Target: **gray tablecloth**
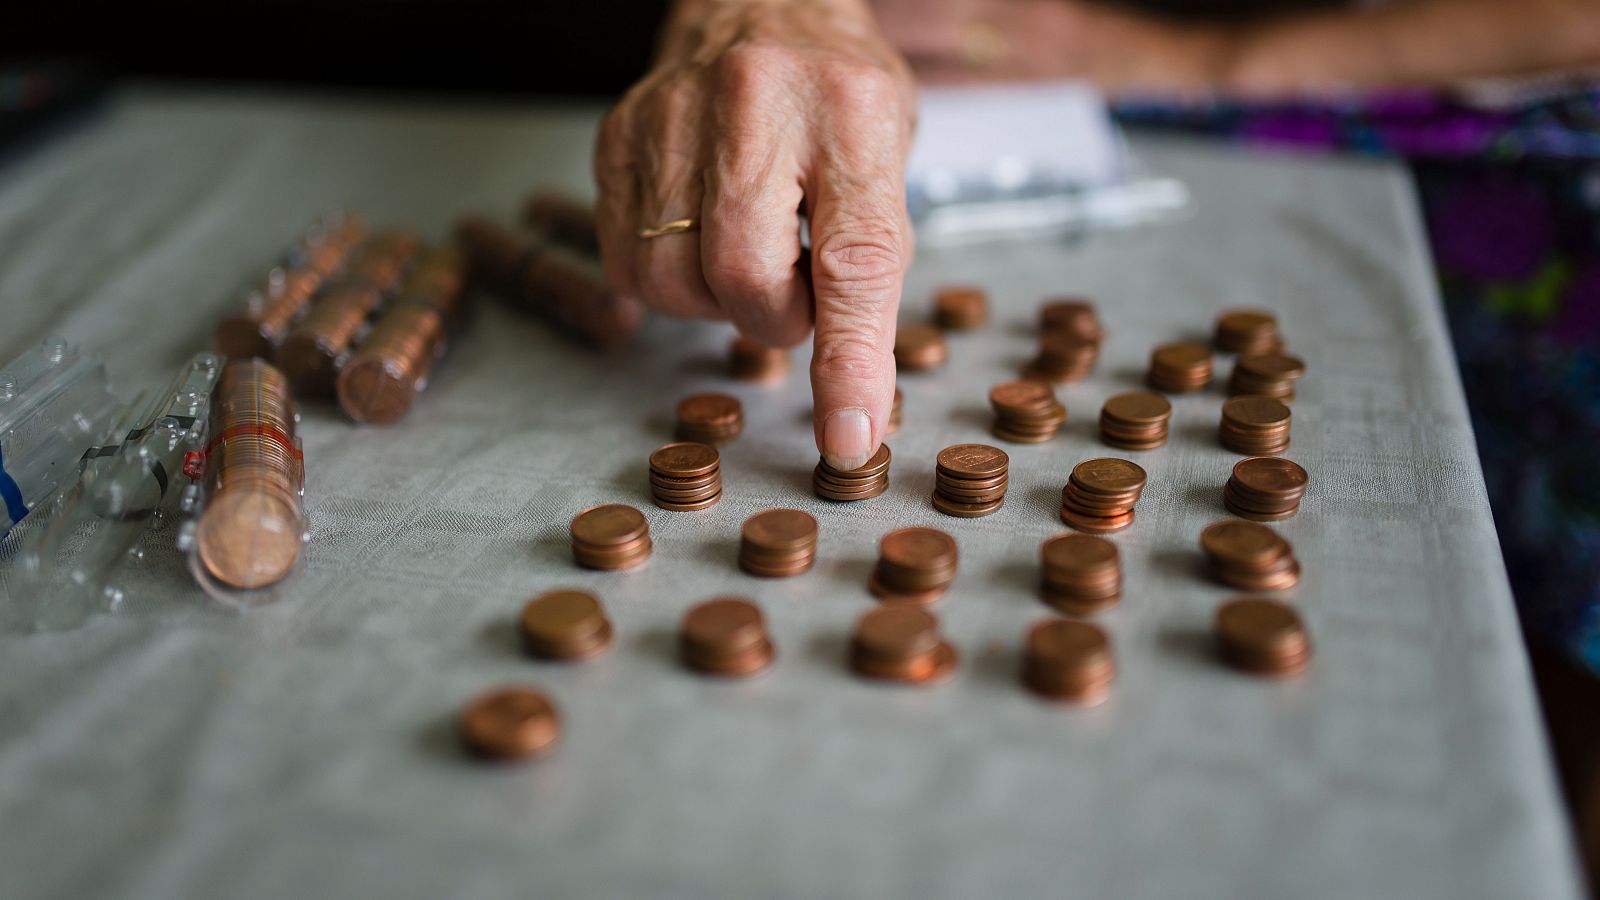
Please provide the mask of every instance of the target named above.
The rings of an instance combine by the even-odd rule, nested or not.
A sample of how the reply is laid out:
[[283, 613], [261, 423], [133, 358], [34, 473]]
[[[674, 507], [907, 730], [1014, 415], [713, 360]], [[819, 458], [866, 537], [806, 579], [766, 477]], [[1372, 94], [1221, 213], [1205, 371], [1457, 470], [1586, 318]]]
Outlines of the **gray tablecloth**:
[[[1036, 243], [922, 254], [908, 283], [903, 320], [924, 317], [931, 288], [948, 280], [978, 281], [993, 292], [994, 325], [956, 339], [944, 370], [908, 378], [891, 491], [871, 503], [831, 507], [808, 494], [813, 450], [804, 364], [778, 389], [728, 384], [717, 371], [726, 329], [659, 321], [633, 355], [608, 360], [562, 344], [537, 324], [496, 308], [482, 309], [411, 416], [395, 428], [354, 428], [328, 409], [308, 409], [303, 426], [313, 533], [307, 564], [284, 603], [241, 617], [205, 606], [172, 553], [151, 551], [126, 574], [127, 608], [68, 633], [0, 637], [0, 864], [6, 897], [990, 896], [1531, 898], [1575, 896], [1576, 880], [1456, 373], [1406, 175], [1390, 164], [1282, 159], [1143, 141], [1146, 160], [1191, 182], [1199, 207], [1192, 221], [1069, 245]], [[144, 89], [122, 95], [105, 118], [0, 173], [0, 356], [54, 330], [100, 349], [123, 390], [155, 383], [199, 347], [241, 284], [318, 211], [341, 206], [440, 235], [464, 209], [509, 215], [526, 186], [584, 183], [596, 109], [322, 100]], [[1048, 612], [1035, 597], [1038, 542], [1057, 531], [1058, 492], [1072, 463], [1099, 454], [1094, 417], [1107, 394], [1135, 385], [1154, 342], [1204, 334], [1220, 307], [1270, 306], [1311, 369], [1295, 407], [1294, 457], [1314, 478], [1300, 516], [1280, 525], [1305, 564], [1297, 601], [1317, 642], [1314, 671], [1295, 683], [1266, 683], [1220, 668], [1207, 649], [1212, 609], [1230, 593], [1202, 576], [1196, 544], [1235, 457], [1215, 445], [1220, 391], [1178, 399], [1171, 445], [1137, 457], [1152, 475], [1135, 527], [1116, 538], [1127, 562], [1127, 598], [1104, 617], [1122, 668], [1111, 702], [1088, 711], [1036, 703], [1014, 680], [1022, 631]], [[946, 519], [928, 506], [936, 450], [987, 435], [985, 392], [1027, 356], [1036, 302], [1064, 290], [1097, 298], [1110, 334], [1097, 374], [1062, 392], [1072, 420], [1052, 444], [1013, 448], [1010, 497], [1001, 513], [979, 520]], [[861, 683], [842, 667], [847, 629], [873, 602], [863, 586], [880, 534], [909, 523], [944, 527], [961, 542], [962, 574], [938, 611], [964, 659], [954, 683], [924, 691]], [[702, 514], [663, 513], [647, 503], [645, 456], [667, 438], [675, 399], [706, 387], [733, 391], [746, 401], [748, 432], [724, 452], [725, 499]], [[567, 717], [560, 754], [528, 767], [485, 768], [461, 757], [450, 722], [465, 697], [508, 680], [546, 687]], [[747, 594], [765, 607], [780, 654], [775, 670], [750, 683], [716, 683], [686, 674], [674, 662], [674, 626], [687, 605], [717, 594]], [[601, 594], [620, 632], [612, 654], [589, 666], [535, 664], [519, 653], [511, 622], [525, 597], [560, 584]], [[821, 562], [809, 576], [773, 583], [741, 575], [732, 564], [740, 521], [773, 504], [805, 508], [822, 520]], [[645, 509], [657, 541], [649, 566], [631, 574], [584, 573], [570, 563], [565, 524], [578, 509], [611, 500]]]

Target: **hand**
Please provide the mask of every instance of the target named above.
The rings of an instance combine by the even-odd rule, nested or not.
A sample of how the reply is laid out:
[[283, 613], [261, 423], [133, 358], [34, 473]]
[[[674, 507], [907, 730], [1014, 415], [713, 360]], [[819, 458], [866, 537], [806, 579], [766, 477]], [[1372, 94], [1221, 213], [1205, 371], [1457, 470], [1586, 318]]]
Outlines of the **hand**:
[[[915, 116], [914, 83], [902, 59], [879, 35], [862, 0], [685, 0], [674, 9], [657, 64], [605, 118], [595, 151], [600, 245], [608, 277], [617, 293], [673, 315], [731, 320], [747, 338], [773, 346], [792, 346], [816, 329], [812, 374], [817, 445], [831, 466], [857, 469], [876, 451], [886, 429], [896, 377], [892, 351], [903, 278], [912, 254], [912, 237], [905, 209], [904, 170]], [[699, 220], [699, 230], [642, 240], [639, 229], [687, 217]], [[801, 249], [800, 216], [809, 219], [810, 252]]]

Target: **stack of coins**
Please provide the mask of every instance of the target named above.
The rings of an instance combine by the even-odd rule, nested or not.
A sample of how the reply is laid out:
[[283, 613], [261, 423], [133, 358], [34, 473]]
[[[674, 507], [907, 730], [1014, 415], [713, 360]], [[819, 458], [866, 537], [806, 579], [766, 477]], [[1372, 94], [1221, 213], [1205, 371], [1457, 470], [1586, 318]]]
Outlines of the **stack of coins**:
[[676, 406], [676, 438], [681, 441], [689, 441], [716, 446], [729, 443], [741, 434], [744, 422], [742, 405], [737, 398], [722, 393], [708, 393], [688, 396]]
[[1291, 411], [1284, 403], [1272, 398], [1246, 395], [1231, 398], [1223, 404], [1219, 435], [1222, 446], [1237, 453], [1253, 456], [1276, 455], [1286, 451], [1290, 442]]
[[1163, 446], [1167, 441], [1172, 409], [1170, 402], [1158, 394], [1144, 391], [1116, 394], [1105, 402], [1100, 415], [1100, 431], [1103, 442], [1110, 446], [1128, 450], [1148, 450]]
[[275, 360], [290, 379], [299, 396], [306, 398], [330, 398], [335, 393], [337, 370], [366, 325], [368, 317], [398, 285], [420, 246], [415, 234], [398, 230], [377, 235], [363, 246], [340, 279], [323, 290], [311, 309], [277, 349]]
[[1236, 464], [1224, 488], [1224, 504], [1229, 511], [1242, 518], [1258, 521], [1275, 521], [1289, 518], [1295, 514], [1308, 485], [1308, 475], [1302, 467], [1291, 461], [1276, 457], [1251, 457]]
[[706, 444], [691, 442], [673, 442], [656, 449], [649, 458], [649, 478], [653, 501], [660, 508], [672, 511], [696, 511], [708, 508], [717, 502], [721, 495], [720, 456], [716, 449]]
[[1082, 705], [1097, 705], [1106, 699], [1116, 672], [1108, 636], [1103, 630], [1089, 623], [1059, 619], [1049, 619], [1033, 624], [1025, 638], [1024, 660], [1021, 675], [1024, 686], [1045, 699]]
[[640, 511], [632, 507], [619, 504], [609, 504], [591, 508], [577, 515], [571, 522], [570, 531], [575, 562], [582, 567], [601, 570], [617, 570], [631, 568], [644, 562], [652, 552], [652, 544], [647, 521]]
[[683, 617], [680, 632], [681, 659], [688, 668], [704, 674], [722, 677], [747, 677], [769, 667], [775, 655], [775, 648], [768, 636], [761, 610], [747, 599], [722, 596], [694, 606]]
[[1249, 355], [1279, 351], [1284, 347], [1277, 328], [1276, 318], [1272, 313], [1262, 310], [1236, 309], [1222, 312], [1217, 319], [1214, 344], [1221, 351]]
[[1042, 576], [1041, 595], [1046, 603], [1070, 615], [1091, 615], [1115, 605], [1121, 596], [1122, 576], [1119, 553], [1114, 544], [1103, 538], [1079, 534], [1064, 534], [1048, 539], [1041, 547]]
[[968, 286], [950, 286], [939, 291], [935, 299], [935, 324], [942, 329], [959, 331], [979, 328], [987, 322], [987, 295], [982, 289]]
[[560, 716], [554, 703], [542, 692], [530, 687], [513, 686], [498, 689], [476, 697], [463, 708], [457, 722], [458, 732], [469, 750], [486, 759], [505, 761], [531, 759], [547, 755], [555, 749], [560, 735]]
[[891, 531], [880, 541], [880, 556], [876, 567], [869, 577], [869, 590], [884, 602], [923, 605], [932, 603], [946, 592], [956, 575], [958, 558], [956, 541], [949, 535], [933, 528], [911, 527]]
[[578, 590], [563, 589], [546, 592], [532, 599], [525, 605], [519, 620], [521, 634], [528, 653], [549, 660], [574, 661], [593, 658], [605, 652], [612, 643], [613, 629], [598, 599], [590, 593]]
[[934, 369], [944, 364], [948, 356], [948, 350], [943, 331], [931, 325], [911, 324], [898, 328], [893, 352], [898, 370], [921, 371]]
[[980, 444], [959, 444], [943, 449], [936, 458], [936, 482], [932, 498], [934, 507], [947, 515], [970, 518], [980, 517], [997, 511], [1003, 504], [1008, 482], [1008, 455], [1000, 449]]
[[742, 337], [735, 337], [730, 344], [728, 373], [734, 379], [762, 382], [770, 382], [782, 380], [790, 369], [789, 353], [785, 349], [768, 347]]
[[858, 621], [850, 643], [850, 665], [853, 671], [867, 678], [915, 684], [931, 684], [947, 679], [954, 671], [958, 662], [958, 654], [954, 646], [941, 635], [937, 618], [924, 610], [913, 607], [880, 607], [868, 612]]
[[1093, 370], [1098, 358], [1099, 344], [1072, 331], [1058, 329], [1044, 332], [1041, 336], [1038, 354], [1024, 367], [1023, 374], [1025, 378], [1049, 382], [1062, 383], [1075, 382], [1087, 376]]
[[1063, 298], [1046, 302], [1040, 309], [1040, 332], [1045, 333], [1056, 331], [1066, 331], [1098, 345], [1103, 341], [1104, 333], [1093, 303], [1082, 299]]
[[1298, 582], [1301, 569], [1289, 542], [1264, 525], [1241, 520], [1222, 520], [1207, 527], [1201, 534], [1201, 547], [1217, 578], [1224, 584], [1246, 590], [1284, 590]]
[[300, 558], [305, 527], [303, 512], [303, 459], [296, 433], [297, 419], [286, 376], [261, 359], [233, 361], [225, 367], [215, 386], [210, 428], [213, 437], [206, 454], [206, 499], [195, 534], [194, 551], [205, 576], [229, 588], [246, 591], [267, 588], [286, 577]]
[[287, 336], [292, 324], [327, 280], [343, 267], [355, 247], [366, 235], [368, 226], [361, 217], [341, 215], [315, 224], [301, 240], [284, 267], [272, 269], [262, 286], [247, 295], [244, 309], [220, 322], [214, 334], [214, 345], [218, 353], [231, 358], [270, 357], [275, 346]]
[[599, 248], [594, 208], [587, 203], [561, 193], [541, 190], [533, 193], [525, 200], [522, 212], [522, 223], [533, 231], [553, 241], [566, 244], [591, 255], [598, 254]]
[[1301, 674], [1309, 667], [1312, 651], [1310, 639], [1301, 618], [1291, 606], [1268, 598], [1237, 598], [1219, 605], [1215, 620], [1215, 629], [1220, 650], [1225, 660], [1241, 670], [1256, 674], [1283, 677]]
[[885, 434], [891, 434], [899, 430], [903, 423], [903, 394], [900, 388], [896, 387], [893, 398], [890, 416], [886, 427]]
[[1004, 382], [990, 389], [989, 399], [996, 418], [991, 430], [994, 435], [1003, 440], [1019, 443], [1039, 443], [1047, 441], [1057, 433], [1067, 419], [1067, 410], [1057, 399], [1053, 388], [1047, 382], [1030, 380]]
[[1113, 533], [1129, 527], [1135, 519], [1134, 507], [1147, 481], [1146, 473], [1139, 465], [1117, 458], [1096, 458], [1077, 464], [1063, 490], [1061, 519], [1076, 530], [1092, 534]]
[[1295, 396], [1295, 382], [1305, 375], [1306, 369], [1304, 360], [1277, 351], [1237, 357], [1228, 386], [1229, 395], [1254, 395], [1267, 396], [1286, 401]]
[[819, 528], [815, 518], [802, 511], [790, 509], [770, 509], [750, 517], [742, 524], [738, 563], [743, 571], [756, 576], [773, 578], [793, 576], [808, 571], [815, 562]]
[[865, 465], [855, 470], [841, 471], [830, 466], [825, 459], [820, 460], [813, 473], [813, 488], [818, 497], [831, 501], [846, 502], [870, 499], [880, 495], [887, 489], [891, 454], [887, 444], [882, 444]]
[[1213, 361], [1212, 351], [1203, 344], [1188, 342], [1177, 342], [1158, 346], [1152, 352], [1148, 374], [1148, 380], [1151, 386], [1163, 391], [1180, 393], [1200, 390], [1210, 383], [1212, 377]]

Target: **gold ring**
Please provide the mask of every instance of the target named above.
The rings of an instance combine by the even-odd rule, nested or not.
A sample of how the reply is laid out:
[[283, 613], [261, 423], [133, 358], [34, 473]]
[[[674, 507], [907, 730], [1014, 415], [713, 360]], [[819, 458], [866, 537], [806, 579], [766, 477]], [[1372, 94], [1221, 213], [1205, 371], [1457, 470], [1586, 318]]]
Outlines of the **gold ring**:
[[642, 239], [649, 239], [668, 235], [684, 233], [698, 230], [698, 220], [694, 218], [684, 218], [669, 221], [655, 226], [641, 228], [638, 233], [638, 237]]

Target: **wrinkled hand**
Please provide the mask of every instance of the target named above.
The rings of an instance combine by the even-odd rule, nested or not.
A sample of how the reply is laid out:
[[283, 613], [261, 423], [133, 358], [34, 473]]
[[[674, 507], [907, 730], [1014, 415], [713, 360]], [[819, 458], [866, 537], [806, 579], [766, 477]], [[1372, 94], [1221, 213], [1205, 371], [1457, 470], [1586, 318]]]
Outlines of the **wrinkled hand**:
[[[608, 278], [624, 302], [640, 302], [672, 315], [731, 320], [747, 338], [773, 346], [793, 346], [816, 329], [812, 376], [817, 446], [836, 468], [857, 468], [876, 450], [886, 429], [896, 377], [892, 351], [903, 278], [912, 254], [912, 237], [905, 209], [904, 172], [915, 111], [914, 82], [899, 55], [879, 36], [872, 15], [861, 0], [685, 0], [674, 10], [656, 66], [604, 119], [595, 153], [600, 244]], [[639, 229], [692, 216], [700, 230], [641, 240]], [[800, 216], [809, 220], [810, 252], [802, 250]]]

